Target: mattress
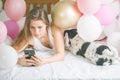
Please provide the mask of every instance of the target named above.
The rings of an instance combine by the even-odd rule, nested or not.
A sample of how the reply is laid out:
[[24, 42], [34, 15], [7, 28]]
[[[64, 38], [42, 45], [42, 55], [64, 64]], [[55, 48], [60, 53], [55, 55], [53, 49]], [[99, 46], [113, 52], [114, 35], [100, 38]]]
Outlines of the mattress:
[[[120, 78], [120, 63], [114, 64], [115, 65], [105, 66], [97, 66], [89, 62], [85, 59], [80, 56], [75, 56], [70, 53], [71, 52], [66, 51], [66, 53], [64, 61], [57, 62], [41, 65], [43, 66], [35, 67], [23, 67], [19, 65], [17, 65], [13, 68], [8, 70], [0, 70], [0, 80], [62, 80], [66, 79], [71, 80], [79, 80], [83, 79], [87, 80], [85, 79], [99, 80], [103, 79], [107, 80], [111, 79], [109, 80], [119, 80]], [[36, 51], [36, 54], [40, 55], [44, 57], [49, 57], [49, 56], [53, 55], [54, 51]], [[25, 53], [21, 52], [19, 56], [23, 55]]]

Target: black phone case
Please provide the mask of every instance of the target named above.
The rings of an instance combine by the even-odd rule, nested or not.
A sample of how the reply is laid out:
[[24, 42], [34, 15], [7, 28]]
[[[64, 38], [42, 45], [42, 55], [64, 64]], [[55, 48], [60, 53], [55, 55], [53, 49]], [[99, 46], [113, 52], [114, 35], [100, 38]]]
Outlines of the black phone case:
[[26, 57], [26, 59], [30, 59], [32, 55], [33, 57], [35, 55], [35, 51], [33, 50], [24, 50], [24, 53], [29, 56]]

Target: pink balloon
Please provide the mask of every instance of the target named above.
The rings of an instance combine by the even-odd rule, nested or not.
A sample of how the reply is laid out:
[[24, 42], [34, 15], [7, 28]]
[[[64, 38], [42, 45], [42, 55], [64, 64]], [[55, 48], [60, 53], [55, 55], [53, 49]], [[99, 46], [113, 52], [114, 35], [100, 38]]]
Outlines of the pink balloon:
[[15, 20], [16, 21], [23, 17], [25, 15], [26, 9], [26, 4], [24, 0], [6, 0], [4, 8], [7, 15], [11, 20]]
[[6, 27], [4, 23], [0, 21], [0, 44], [3, 43], [7, 36], [7, 31]]
[[77, 5], [80, 11], [85, 14], [93, 14], [97, 12], [100, 8], [100, 0], [77, 0]]
[[111, 6], [108, 4], [105, 4], [101, 5], [101, 6], [100, 10], [96, 13], [95, 14], [95, 15], [98, 19], [102, 25], [109, 25], [113, 23], [115, 19], [115, 15], [116, 16], [114, 11], [112, 7], [113, 6]]
[[7, 20], [9, 21], [4, 22], [7, 28], [8, 33], [7, 34], [13, 39], [14, 39], [18, 36], [19, 32], [19, 27], [17, 23], [18, 22], [16, 22], [12, 20]]

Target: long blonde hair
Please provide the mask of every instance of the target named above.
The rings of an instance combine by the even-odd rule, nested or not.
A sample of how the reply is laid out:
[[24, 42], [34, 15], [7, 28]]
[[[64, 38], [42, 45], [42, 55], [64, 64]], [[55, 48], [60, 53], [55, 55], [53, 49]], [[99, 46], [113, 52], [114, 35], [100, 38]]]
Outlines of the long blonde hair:
[[[47, 14], [45, 11], [45, 10], [38, 8], [40, 7], [35, 7], [37, 8], [32, 9], [28, 14], [26, 17], [26, 18], [25, 22], [24, 27], [18, 36], [16, 40], [13, 44], [12, 46], [24, 46], [26, 44], [27, 44], [32, 37], [30, 30], [30, 21], [33, 20], [41, 20], [47, 25], [47, 29], [49, 25], [49, 22]], [[23, 42], [24, 41], [24, 43], [20, 43]], [[21, 44], [22, 44], [22, 45], [21, 45]]]

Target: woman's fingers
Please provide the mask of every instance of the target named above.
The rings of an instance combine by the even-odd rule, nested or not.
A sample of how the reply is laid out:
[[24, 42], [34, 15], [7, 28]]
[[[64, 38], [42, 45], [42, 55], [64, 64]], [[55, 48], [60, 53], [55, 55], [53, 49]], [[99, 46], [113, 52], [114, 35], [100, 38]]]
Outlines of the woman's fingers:
[[18, 59], [18, 64], [22, 65], [23, 66], [31, 66], [35, 64], [35, 61], [31, 59], [27, 59], [25, 58], [29, 55], [24, 55]]
[[25, 58], [29, 55], [24, 55], [21, 57]]
[[43, 64], [43, 62], [42, 57], [37, 55], [31, 56], [31, 58], [30, 59], [26, 59], [26, 57], [29, 55], [24, 55], [20, 58], [19, 59], [19, 64], [23, 65], [24, 66], [30, 66], [34, 65], [35, 66], [39, 66]]
[[30, 59], [26, 59], [26, 62], [31, 63], [35, 63], [35, 61]]
[[30, 58], [33, 59], [35, 62], [35, 66], [39, 66], [43, 64], [43, 60], [42, 62], [41, 57], [37, 56], [37, 55], [33, 56]]
[[30, 58], [34, 60], [34, 61], [39, 63], [40, 61], [41, 60], [37, 57], [33, 56]]

